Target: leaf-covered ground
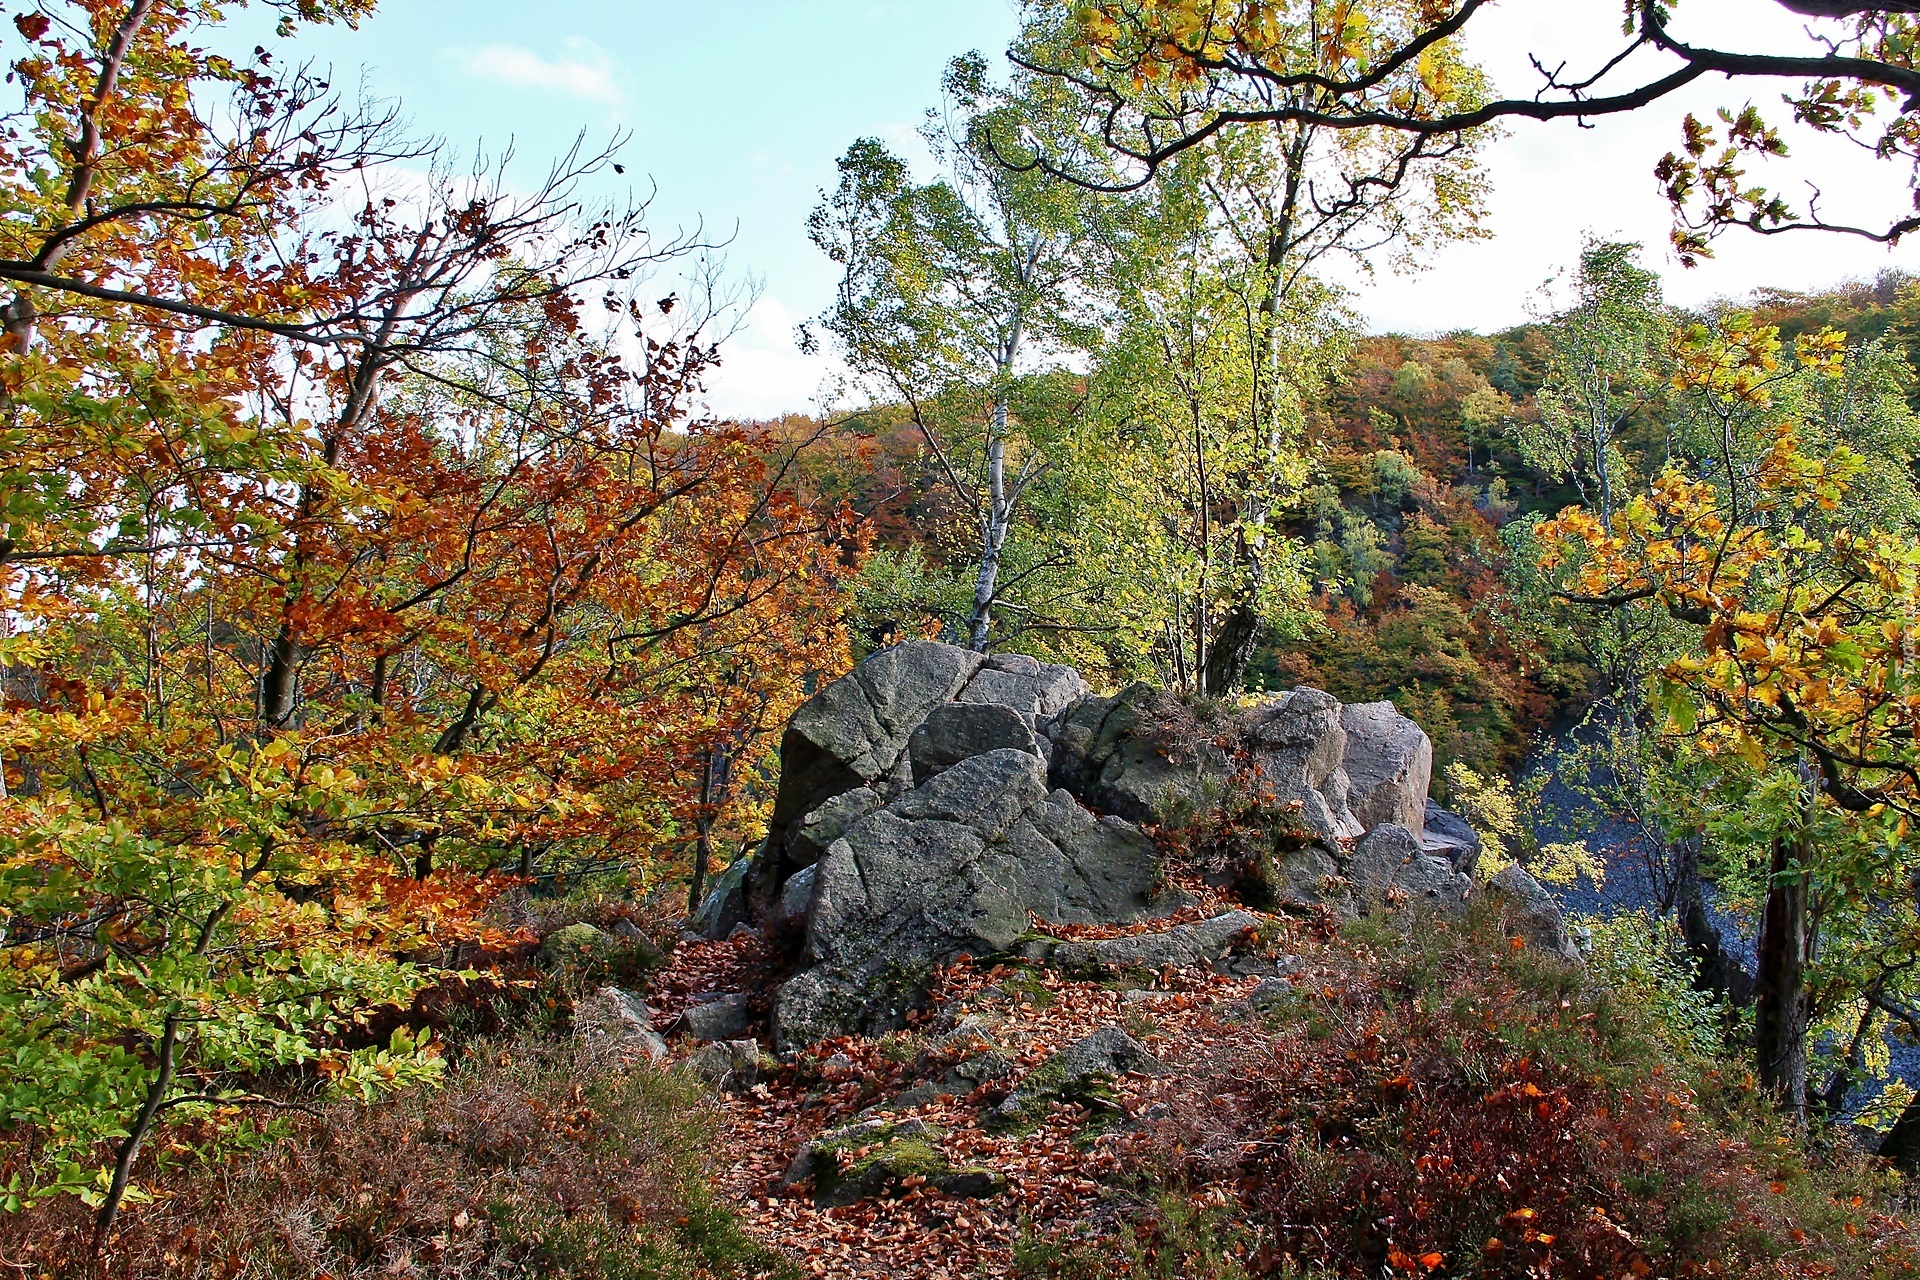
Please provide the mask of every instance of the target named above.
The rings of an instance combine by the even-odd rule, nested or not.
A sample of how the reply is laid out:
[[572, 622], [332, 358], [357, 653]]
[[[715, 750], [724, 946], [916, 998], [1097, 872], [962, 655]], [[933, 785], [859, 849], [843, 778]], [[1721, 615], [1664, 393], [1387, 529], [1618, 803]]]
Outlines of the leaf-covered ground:
[[[1898, 1188], [1846, 1146], [1807, 1148], [1776, 1130], [1741, 1071], [1676, 1048], [1635, 991], [1601, 989], [1517, 948], [1490, 915], [1461, 927], [1408, 912], [1334, 931], [1328, 922], [1268, 919], [1252, 951], [1295, 958], [1278, 1003], [1250, 1016], [1245, 999], [1261, 979], [1189, 970], [1091, 981], [1023, 963], [965, 963], [944, 973], [919, 1021], [898, 1033], [825, 1042], [721, 1102], [716, 1186], [752, 1236], [794, 1259], [808, 1275], [953, 1280], [1037, 1275], [1224, 1277], [1273, 1274], [1485, 1276], [1900, 1276], [1918, 1274], [1915, 1230], [1886, 1209]], [[846, 1207], [816, 1207], [808, 1185], [782, 1177], [803, 1144], [942, 1072], [925, 1047], [957, 1025], [976, 1025], [1012, 1063], [1005, 1079], [883, 1114], [923, 1121], [949, 1166], [984, 1166], [1005, 1176], [1005, 1193], [975, 1199], [952, 1197], [911, 1175]], [[1126, 1075], [1078, 1100], [1056, 1100], [1014, 1129], [989, 1123], [994, 1104], [1053, 1053], [1104, 1026], [1123, 1027], [1174, 1071], [1164, 1076]], [[657, 985], [663, 1006], [705, 990], [737, 990], [765, 974], [768, 957], [753, 939], [683, 945]]]

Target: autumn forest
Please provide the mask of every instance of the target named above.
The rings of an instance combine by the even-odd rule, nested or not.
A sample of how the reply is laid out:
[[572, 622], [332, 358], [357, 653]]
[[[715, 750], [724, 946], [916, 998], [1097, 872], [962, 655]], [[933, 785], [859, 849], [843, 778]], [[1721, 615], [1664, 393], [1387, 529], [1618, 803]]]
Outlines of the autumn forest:
[[[1494, 0], [1021, 0], [1010, 47], [952, 51], [913, 139], [850, 135], [812, 206], [783, 209], [835, 286], [794, 338], [823, 390], [779, 417], [720, 414], [711, 397], [754, 299], [720, 232], [671, 230], [639, 196], [605, 200], [647, 156], [589, 130], [559, 155], [460, 150], [303, 51], [372, 19], [376, 0], [9, 0], [0, 185], [0, 1270], [26, 1277], [1173, 1277], [1901, 1277], [1920, 1263], [1920, 278], [1901, 267], [1920, 229], [1920, 16], [1913, 3], [1752, 0], [1796, 19], [1783, 45], [1670, 0], [1560, 0], [1604, 11], [1617, 43], [1498, 82], [1476, 54]], [[1697, 84], [1725, 90], [1718, 114], [1677, 113], [1630, 199], [1658, 205], [1665, 242], [1589, 234], [1511, 328], [1459, 328], [1440, 295], [1418, 335], [1368, 324], [1354, 283], [1496, 237], [1491, 147], [1554, 122], [1646, 117]], [[1676, 304], [1669, 282], [1738, 243], [1804, 253], [1836, 241], [1885, 247], [1876, 274]], [[1826, 144], [1891, 177], [1892, 204], [1825, 194], [1797, 166]]]

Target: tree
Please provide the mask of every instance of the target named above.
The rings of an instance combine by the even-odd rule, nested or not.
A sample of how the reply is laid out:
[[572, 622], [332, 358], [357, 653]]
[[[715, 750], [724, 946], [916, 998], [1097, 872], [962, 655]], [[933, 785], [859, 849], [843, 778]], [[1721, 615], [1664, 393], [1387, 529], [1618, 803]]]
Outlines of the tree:
[[[1227, 539], [1225, 563], [1204, 566], [1195, 588], [1220, 600], [1192, 605], [1185, 625], [1196, 687], [1215, 694], [1239, 689], [1268, 615], [1267, 590], [1269, 546], [1278, 549], [1279, 494], [1299, 486], [1286, 475], [1304, 436], [1305, 410], [1332, 373], [1331, 349], [1314, 346], [1336, 313], [1337, 294], [1317, 279], [1336, 258], [1372, 271], [1378, 254], [1389, 251], [1404, 265], [1436, 242], [1479, 235], [1480, 135], [1466, 132], [1437, 144], [1380, 131], [1330, 132], [1311, 120], [1275, 120], [1270, 127], [1215, 136], [1149, 176], [1161, 190], [1138, 220], [1126, 250], [1187, 295], [1181, 307], [1159, 307], [1159, 321], [1141, 304], [1150, 283], [1139, 263], [1111, 275], [1127, 281], [1115, 304], [1133, 323], [1164, 324], [1164, 317], [1183, 316], [1184, 334], [1161, 336], [1162, 365], [1184, 343], [1188, 431], [1210, 419], [1242, 434], [1220, 467], [1203, 464], [1191, 440], [1181, 450], [1193, 457], [1195, 502], [1216, 506], [1211, 488], [1222, 482], [1220, 527]], [[1145, 185], [1114, 180], [1108, 155], [1051, 146], [1047, 135], [991, 134], [993, 153], [1006, 165], [1098, 189]], [[1080, 8], [1035, 2], [1012, 58], [1030, 70], [1070, 56], [1082, 33]], [[1214, 361], [1237, 361], [1235, 407], [1196, 405], [1198, 290], [1216, 295], [1206, 306]], [[1149, 113], [1176, 107], [1164, 85], [1140, 83], [1132, 100]], [[1464, 101], [1480, 92], [1483, 78], [1473, 66], [1454, 59], [1447, 67]], [[1183, 274], [1179, 254], [1202, 256], [1205, 278]], [[1198, 535], [1209, 539], [1217, 517], [1209, 510]], [[1319, 91], [1303, 85], [1289, 92], [1304, 103]], [[1106, 127], [1099, 113], [1075, 137]]]
[[[1224, 133], [1285, 122], [1342, 131], [1392, 130], [1417, 144], [1446, 145], [1471, 130], [1506, 120], [1584, 119], [1641, 110], [1712, 74], [1766, 88], [1784, 82], [1794, 121], [1815, 133], [1856, 141], [1883, 158], [1914, 161], [1920, 141], [1920, 72], [1913, 55], [1920, 22], [1911, 4], [1845, 0], [1774, 0], [1781, 8], [1809, 19], [1784, 46], [1753, 50], [1744, 32], [1709, 30], [1690, 37], [1675, 31], [1671, 0], [1628, 0], [1618, 48], [1535, 55], [1541, 78], [1533, 96], [1498, 98], [1462, 95], [1454, 66], [1488, 0], [1099, 0], [1072, 10], [1068, 37], [1042, 58], [1015, 51], [1015, 62], [1078, 88], [1108, 147], [1132, 170], [1126, 182], [1143, 182], [1176, 156]], [[1735, 225], [1764, 234], [1821, 229], [1893, 244], [1920, 226], [1920, 189], [1913, 208], [1879, 218], [1828, 217], [1817, 189], [1797, 206], [1777, 190], [1749, 181], [1743, 165], [1789, 151], [1776, 129], [1750, 104], [1708, 123], [1688, 115], [1679, 147], [1655, 167], [1675, 213], [1674, 244], [1688, 263], [1710, 254], [1712, 238]], [[1065, 159], [1044, 158], [1048, 167], [1070, 172]]]
[[[1015, 416], [1021, 381], [1068, 352], [1085, 348], [1091, 336], [1085, 277], [1094, 210], [1081, 193], [1035, 172], [1020, 173], [995, 163], [984, 140], [997, 131], [1050, 131], [1061, 94], [1057, 87], [1021, 82], [1006, 90], [988, 84], [984, 59], [975, 53], [953, 61], [944, 80], [948, 109], [922, 132], [947, 174], [932, 183], [915, 184], [905, 164], [876, 139], [861, 139], [840, 159], [840, 185], [809, 217], [809, 236], [844, 272], [834, 303], [818, 321], [837, 341], [849, 365], [876, 393], [905, 402], [947, 485], [972, 514], [978, 529], [978, 558], [964, 635], [969, 646], [984, 652], [989, 643], [1006, 549], [1021, 503], [1048, 463], [1048, 422]], [[814, 349], [812, 333], [803, 330], [803, 347]]]
[[1587, 240], [1583, 245], [1571, 304], [1552, 318], [1546, 382], [1537, 394], [1538, 420], [1517, 424], [1516, 437], [1523, 459], [1555, 481], [1574, 483], [1584, 502], [1596, 505], [1604, 523], [1611, 525], [1618, 491], [1626, 487], [1628, 463], [1620, 451], [1622, 436], [1660, 388], [1662, 344], [1669, 330], [1656, 275], [1637, 265], [1638, 245]]
[[1754, 1055], [1758, 1077], [1788, 1111], [1806, 1113], [1810, 1025], [1845, 999], [1887, 999], [1912, 962], [1920, 921], [1907, 903], [1913, 864], [1908, 825], [1920, 800], [1920, 762], [1915, 759], [1907, 639], [1920, 618], [1914, 527], [1876, 527], [1874, 504], [1853, 507], [1850, 496], [1868, 467], [1843, 436], [1884, 391], [1850, 381], [1843, 334], [1803, 335], [1785, 363], [1777, 331], [1736, 318], [1685, 334], [1677, 347], [1675, 388], [1717, 434], [1718, 450], [1696, 465], [1677, 459], [1608, 526], [1589, 510], [1572, 508], [1537, 529], [1557, 597], [1577, 607], [1612, 609], [1645, 600], [1687, 627], [1688, 645], [1666, 662], [1652, 689], [1652, 708], [1706, 779], [1708, 812], [1693, 819], [1726, 851], [1753, 867], [1762, 904]]
[[5, 230], [70, 274], [27, 281], [62, 306], [31, 306], [38, 324], [0, 363], [0, 602], [6, 701], [0, 712], [0, 949], [0, 1107], [29, 1140], [8, 1203], [72, 1191], [94, 1202], [104, 1245], [158, 1127], [195, 1119], [236, 1140], [235, 1116], [301, 1105], [263, 1076], [300, 1067], [363, 1093], [431, 1077], [435, 1046], [404, 1032], [383, 1047], [356, 1044], [374, 1009], [399, 1006], [498, 938], [481, 916], [498, 892], [544, 865], [678, 861], [686, 831], [752, 799], [694, 786], [700, 762], [725, 749], [757, 765], [811, 669], [845, 662], [840, 589], [860, 550], [834, 509], [809, 506], [791, 480], [796, 443], [691, 416], [688, 407], [725, 327], [725, 297], [700, 288], [645, 304], [636, 290], [691, 246], [650, 242], [635, 208], [582, 219], [575, 189], [612, 159], [575, 153], [524, 195], [497, 174], [461, 175], [440, 162], [415, 198], [382, 195], [381, 161], [416, 149], [372, 144], [364, 130], [220, 133], [215, 95], [231, 86], [242, 122], [309, 100], [300, 76], [276, 86], [264, 50], [245, 68], [198, 46], [221, 35], [217, 15], [186, 3], [89, 1], [58, 22], [37, 10], [16, 24], [35, 46], [12, 68], [31, 110], [9, 121]]

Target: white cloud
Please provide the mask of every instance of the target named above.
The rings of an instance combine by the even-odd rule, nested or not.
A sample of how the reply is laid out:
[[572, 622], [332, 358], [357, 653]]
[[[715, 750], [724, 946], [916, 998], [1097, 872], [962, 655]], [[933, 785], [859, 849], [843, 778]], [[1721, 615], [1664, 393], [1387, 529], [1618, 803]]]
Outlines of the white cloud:
[[450, 53], [470, 77], [520, 87], [552, 90], [583, 100], [619, 105], [625, 97], [610, 56], [586, 40], [575, 37], [563, 41], [564, 53], [551, 59], [526, 48], [496, 43], [475, 49], [453, 49]]
[[724, 418], [743, 420], [770, 418], [788, 412], [820, 412], [824, 387], [842, 369], [837, 358], [801, 354], [793, 333], [799, 314], [775, 297], [763, 296], [755, 305], [744, 328], [723, 346], [720, 367], [709, 377], [707, 400], [714, 413]]

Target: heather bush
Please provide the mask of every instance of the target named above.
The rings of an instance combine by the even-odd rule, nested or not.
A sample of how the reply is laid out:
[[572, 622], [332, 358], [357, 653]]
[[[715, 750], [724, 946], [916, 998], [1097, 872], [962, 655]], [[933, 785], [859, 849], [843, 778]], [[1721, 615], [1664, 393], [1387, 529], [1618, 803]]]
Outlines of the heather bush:
[[128, 1210], [97, 1266], [86, 1258], [91, 1219], [70, 1199], [0, 1219], [0, 1252], [24, 1278], [111, 1276], [115, 1280], [302, 1280], [429, 1276], [442, 1280], [548, 1277], [558, 1280], [682, 1280], [790, 1276], [791, 1266], [747, 1239], [709, 1190], [713, 1114], [706, 1094], [684, 1073], [616, 1063], [609, 1049], [581, 1040], [519, 1038], [473, 1042], [440, 1091], [417, 1091], [371, 1105], [342, 1105], [301, 1121], [283, 1141], [250, 1157], [177, 1170], [154, 1202]]
[[1514, 945], [1489, 907], [1458, 928], [1413, 910], [1358, 922], [1317, 960], [1322, 967], [1248, 1034], [1222, 1038], [1208, 1056], [1160, 1087], [1148, 1122], [1123, 1145], [1129, 1199], [1100, 1231], [1067, 1236], [1035, 1223], [1020, 1256], [1027, 1275], [1179, 1277], [1210, 1280], [1252, 1275], [1559, 1277], [1722, 1275], [1891, 1277], [1920, 1274], [1914, 1231], [1883, 1212], [1889, 1176], [1846, 1148], [1810, 1148], [1781, 1125], [1745, 1076], [1709, 1056], [1698, 1008], [1645, 1000], [1646, 983], [1667, 980], [1665, 954], [1650, 942], [1635, 956], [1613, 946], [1589, 984], [1558, 962]]

